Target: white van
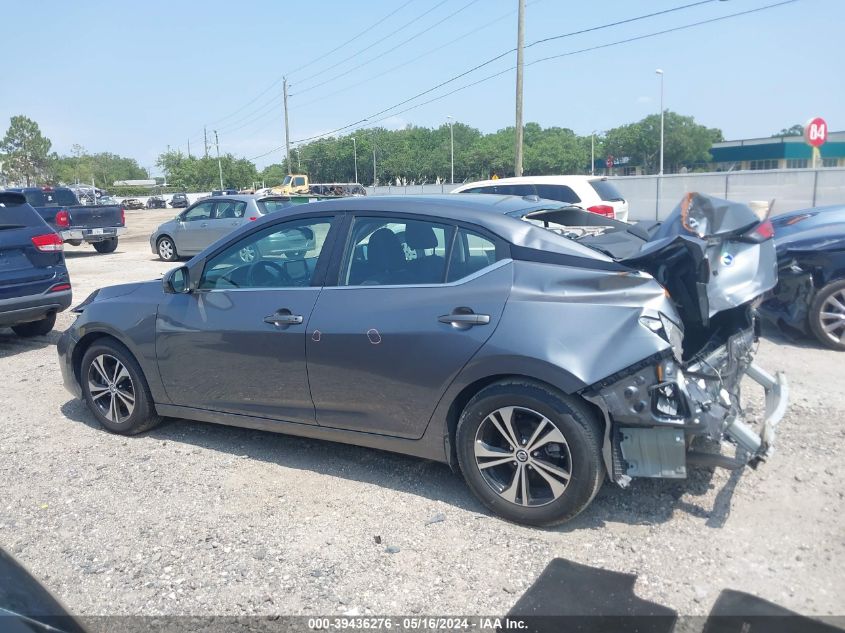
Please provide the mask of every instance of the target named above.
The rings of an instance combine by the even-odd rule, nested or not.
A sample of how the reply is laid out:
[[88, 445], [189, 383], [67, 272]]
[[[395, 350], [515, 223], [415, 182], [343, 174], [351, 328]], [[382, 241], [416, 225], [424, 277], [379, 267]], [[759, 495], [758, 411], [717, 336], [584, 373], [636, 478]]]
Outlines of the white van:
[[570, 175], [568, 176], [528, 176], [504, 178], [467, 183], [453, 190], [452, 193], [480, 193], [523, 196], [536, 195], [541, 198], [565, 202], [598, 214], [624, 221], [628, 220], [628, 203], [612, 183], [604, 177]]

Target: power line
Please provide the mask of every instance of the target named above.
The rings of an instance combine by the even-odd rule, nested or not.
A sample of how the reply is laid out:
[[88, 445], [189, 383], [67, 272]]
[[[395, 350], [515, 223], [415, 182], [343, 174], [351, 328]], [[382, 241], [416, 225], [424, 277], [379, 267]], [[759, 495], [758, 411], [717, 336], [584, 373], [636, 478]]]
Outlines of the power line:
[[475, 4], [480, 0], [471, 0], [457, 10], [449, 14], [440, 20], [389, 49], [381, 52], [376, 56], [369, 59], [340, 73], [304, 89], [301, 89], [291, 95], [292, 96], [305, 93], [332, 82], [377, 60], [403, 46], [426, 33], [470, 7], [471, 5]]
[[[556, 59], [610, 47], [642, 40], [746, 15], [794, 3], [799, 0], [783, 0], [783, 1], [727, 15], [691, 23], [642, 35], [542, 58], [526, 63], [526, 67]], [[348, 129], [362, 123], [376, 123], [442, 99], [455, 93], [485, 82], [514, 70], [515, 66], [510, 67], [448, 92], [400, 111], [392, 113], [380, 119], [373, 120], [372, 118], [396, 108], [414, 99], [409, 99], [353, 123], [322, 134], [293, 141], [294, 145], [326, 137]], [[279, 147], [247, 160], [253, 160], [277, 151]], [[427, 94], [429, 90], [419, 94]]]

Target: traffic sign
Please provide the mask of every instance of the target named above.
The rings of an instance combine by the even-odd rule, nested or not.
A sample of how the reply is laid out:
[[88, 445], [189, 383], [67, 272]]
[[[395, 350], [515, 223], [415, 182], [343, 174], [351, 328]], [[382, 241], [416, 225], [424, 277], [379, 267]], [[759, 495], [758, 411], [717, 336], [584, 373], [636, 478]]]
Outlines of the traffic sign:
[[813, 147], [818, 147], [822, 145], [827, 141], [828, 133], [828, 127], [826, 121], [820, 117], [815, 117], [806, 123], [804, 130], [804, 137], [806, 142]]

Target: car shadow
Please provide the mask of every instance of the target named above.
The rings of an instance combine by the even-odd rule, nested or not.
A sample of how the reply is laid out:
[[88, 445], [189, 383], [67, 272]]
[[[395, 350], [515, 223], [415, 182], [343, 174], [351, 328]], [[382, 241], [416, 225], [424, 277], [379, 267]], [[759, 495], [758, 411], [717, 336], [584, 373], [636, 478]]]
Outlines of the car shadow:
[[[64, 255], [66, 259], [72, 259], [94, 257], [99, 257], [104, 255], [91, 248], [90, 251], [82, 250], [80, 246], [80, 250], [72, 250], [64, 249]], [[115, 254], [121, 251], [114, 251]]]
[[822, 349], [821, 344], [814, 338], [795, 330], [782, 329], [766, 321], [762, 322], [761, 335], [775, 344], [789, 346], [805, 349]]
[[46, 335], [42, 336], [28, 337], [21, 337], [15, 334], [11, 328], [4, 327], [0, 327], [0, 359], [6, 358], [23, 352], [36, 351], [51, 346], [55, 346], [63, 332], [55, 329]]
[[[306, 470], [325, 475], [379, 486], [449, 504], [468, 511], [491, 517], [491, 513], [475, 498], [461, 477], [444, 464], [380, 450], [328, 441], [166, 417], [161, 425], [138, 437], [149, 436], [159, 440], [189, 445], [291, 468]], [[637, 479], [627, 491], [607, 481], [590, 506], [579, 516], [563, 525], [546, 529], [559, 532], [602, 527], [607, 523], [623, 523], [640, 525], [659, 524], [670, 520], [676, 511], [707, 519], [707, 527], [722, 527], [730, 514], [730, 502], [741, 472], [736, 470], [718, 495], [712, 507], [689, 500], [690, 496], [705, 496], [713, 487], [711, 469], [692, 470], [686, 480]], [[61, 411], [66, 418], [106, 433], [82, 401], [74, 399], [62, 404]]]

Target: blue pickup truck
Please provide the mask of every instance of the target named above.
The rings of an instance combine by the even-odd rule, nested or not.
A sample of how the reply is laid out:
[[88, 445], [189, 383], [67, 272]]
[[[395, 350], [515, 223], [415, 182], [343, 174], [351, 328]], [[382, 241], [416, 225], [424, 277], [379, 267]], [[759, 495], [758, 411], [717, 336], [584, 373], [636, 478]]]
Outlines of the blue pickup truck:
[[28, 187], [26, 188], [11, 188], [6, 190], [23, 194], [28, 204], [32, 206], [51, 228], [57, 232], [64, 243], [79, 247], [83, 242], [91, 244], [100, 253], [111, 253], [116, 249], [119, 235], [125, 233], [125, 214], [122, 205], [81, 205], [73, 191], [65, 187]]

